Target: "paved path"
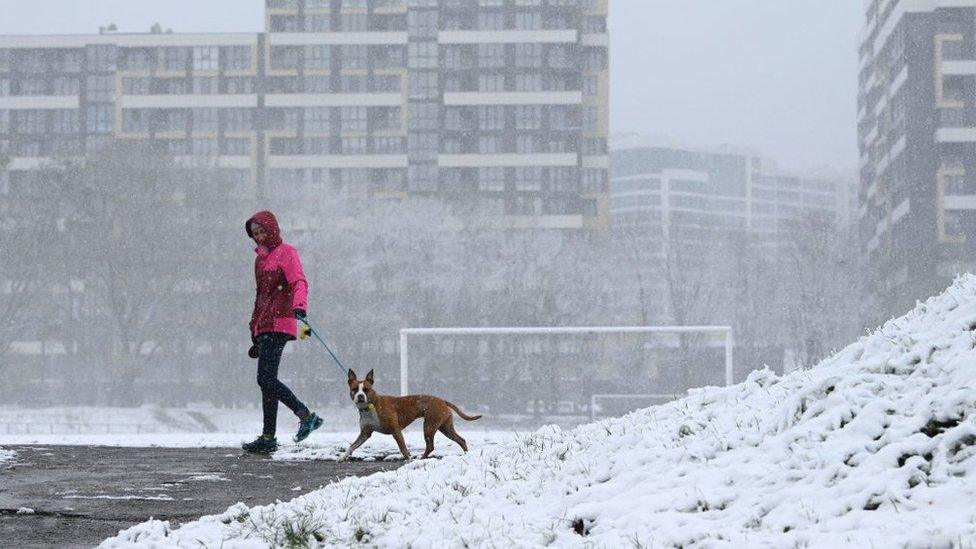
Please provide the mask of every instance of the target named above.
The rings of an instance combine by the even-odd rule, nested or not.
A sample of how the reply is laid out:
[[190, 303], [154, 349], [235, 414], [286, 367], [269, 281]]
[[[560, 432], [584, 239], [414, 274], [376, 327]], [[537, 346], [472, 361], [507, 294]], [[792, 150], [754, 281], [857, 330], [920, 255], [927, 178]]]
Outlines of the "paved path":
[[[16, 460], [0, 464], [0, 545], [12, 547], [92, 547], [121, 530], [152, 517], [170, 521], [174, 525], [219, 512], [239, 501], [250, 506], [288, 500], [343, 477], [365, 475], [398, 467], [400, 462], [277, 461], [255, 456], [240, 456], [240, 449], [224, 448], [185, 449], [60, 446], [13, 446], [5, 448], [17, 451]], [[17, 514], [20, 508], [34, 509], [34, 514]]]

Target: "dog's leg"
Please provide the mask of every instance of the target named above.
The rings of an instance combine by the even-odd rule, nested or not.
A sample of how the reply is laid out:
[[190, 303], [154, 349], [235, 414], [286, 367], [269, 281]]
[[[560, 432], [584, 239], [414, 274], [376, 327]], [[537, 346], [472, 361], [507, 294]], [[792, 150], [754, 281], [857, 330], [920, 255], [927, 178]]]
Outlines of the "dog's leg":
[[468, 449], [465, 439], [463, 438], [455, 431], [453, 423], [453, 418], [449, 417], [440, 427], [440, 432], [450, 439], [457, 443], [462, 448], [465, 453]]
[[402, 433], [399, 429], [393, 431], [392, 435], [396, 441], [403, 456], [405, 461], [408, 462], [411, 460], [409, 451], [405, 443]]
[[351, 454], [354, 451], [364, 443], [372, 435], [371, 431], [367, 431], [363, 430], [359, 435], [356, 440], [351, 443], [349, 447], [342, 455], [339, 459], [339, 461], [345, 461]]
[[429, 416], [425, 417], [424, 428], [424, 435], [426, 446], [425, 451], [421, 458], [424, 459], [428, 458], [434, 449], [434, 437], [438, 429], [438, 425], [435, 419]]

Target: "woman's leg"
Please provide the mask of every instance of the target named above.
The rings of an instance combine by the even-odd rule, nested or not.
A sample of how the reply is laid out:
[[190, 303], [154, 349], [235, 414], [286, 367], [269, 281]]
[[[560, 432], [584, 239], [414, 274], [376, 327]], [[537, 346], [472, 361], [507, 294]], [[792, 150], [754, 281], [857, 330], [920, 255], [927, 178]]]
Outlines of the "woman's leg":
[[262, 396], [264, 412], [264, 434], [273, 436], [276, 428], [278, 401], [283, 403], [300, 418], [305, 418], [309, 413], [308, 409], [277, 377], [282, 353], [285, 345], [289, 339], [286, 335], [272, 334], [264, 334], [259, 337], [258, 383], [262, 390]]

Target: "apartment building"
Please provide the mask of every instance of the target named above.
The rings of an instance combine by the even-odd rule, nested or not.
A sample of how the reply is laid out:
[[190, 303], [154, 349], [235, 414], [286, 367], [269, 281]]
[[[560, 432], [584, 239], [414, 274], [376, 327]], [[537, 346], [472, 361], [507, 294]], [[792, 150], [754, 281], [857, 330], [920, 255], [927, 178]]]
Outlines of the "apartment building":
[[661, 240], [679, 240], [685, 245], [709, 246], [716, 236], [735, 231], [752, 234], [768, 245], [777, 245], [784, 238], [782, 227], [799, 217], [816, 214], [841, 225], [851, 218], [855, 195], [853, 185], [839, 176], [829, 177], [800, 176], [779, 171], [771, 162], [748, 152], [724, 150], [696, 150], [663, 146], [633, 146], [616, 149], [612, 152], [611, 193], [611, 216], [615, 226], [639, 225], [650, 226], [656, 230], [643, 234], [659, 234]]
[[153, 139], [185, 163], [215, 165], [239, 183], [242, 196], [296, 198], [340, 191], [372, 196], [436, 195], [476, 206], [507, 228], [600, 229], [607, 223], [608, 39], [606, 29], [607, 0], [266, 0], [265, 33], [217, 34], [177, 34], [166, 32], [0, 37], [0, 153], [11, 159], [0, 186], [1, 192], [15, 192], [27, 172], [44, 166], [51, 158], [84, 156], [112, 138]]
[[886, 306], [885, 315], [904, 309], [944, 288], [955, 274], [976, 269], [976, 39], [976, 0], [865, 0], [865, 25], [860, 38], [859, 63], [858, 134], [860, 153], [860, 232], [866, 251], [871, 256], [876, 294]]

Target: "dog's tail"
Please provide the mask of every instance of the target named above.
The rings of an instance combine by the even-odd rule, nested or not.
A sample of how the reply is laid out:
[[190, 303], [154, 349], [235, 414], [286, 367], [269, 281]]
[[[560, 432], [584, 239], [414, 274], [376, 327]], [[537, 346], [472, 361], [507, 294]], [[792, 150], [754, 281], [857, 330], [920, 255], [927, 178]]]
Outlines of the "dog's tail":
[[482, 415], [469, 416], [459, 409], [459, 407], [452, 403], [445, 400], [446, 405], [457, 413], [459, 417], [467, 421], [473, 421], [481, 418]]

